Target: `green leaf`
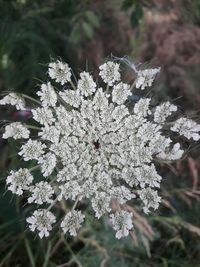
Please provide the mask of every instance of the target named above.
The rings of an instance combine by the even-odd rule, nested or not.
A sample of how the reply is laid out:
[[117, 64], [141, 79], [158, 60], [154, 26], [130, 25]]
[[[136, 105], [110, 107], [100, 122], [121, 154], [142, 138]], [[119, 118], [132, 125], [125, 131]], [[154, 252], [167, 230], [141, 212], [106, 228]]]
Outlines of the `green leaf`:
[[93, 30], [90, 24], [86, 22], [83, 22], [82, 27], [83, 25], [83, 30], [86, 36], [90, 39], [92, 38], [93, 34]]
[[51, 252], [52, 244], [50, 240], [48, 243], [47, 250], [45, 255], [45, 259], [44, 262], [43, 267], [47, 267], [48, 265], [50, 254], [50, 250]]
[[89, 21], [91, 25], [97, 28], [101, 27], [100, 26], [99, 18], [94, 14], [95, 13], [89, 10], [85, 12], [85, 14], [88, 20], [88, 23]]
[[138, 5], [135, 5], [134, 9], [131, 15], [131, 24], [133, 28], [137, 26], [138, 26], [139, 22], [139, 21], [143, 16], [143, 10], [141, 5], [137, 4]]
[[74, 44], [78, 44], [80, 41], [80, 36], [81, 38], [80, 34], [81, 36], [80, 32], [80, 28], [77, 24], [72, 31], [70, 35], [70, 39]]
[[24, 239], [25, 245], [29, 258], [30, 262], [32, 267], [33, 267], [37, 266], [35, 265], [35, 261], [32, 251], [29, 241], [26, 237]]
[[134, 0], [125, 0], [122, 4], [121, 9], [124, 11], [126, 11], [133, 6]]

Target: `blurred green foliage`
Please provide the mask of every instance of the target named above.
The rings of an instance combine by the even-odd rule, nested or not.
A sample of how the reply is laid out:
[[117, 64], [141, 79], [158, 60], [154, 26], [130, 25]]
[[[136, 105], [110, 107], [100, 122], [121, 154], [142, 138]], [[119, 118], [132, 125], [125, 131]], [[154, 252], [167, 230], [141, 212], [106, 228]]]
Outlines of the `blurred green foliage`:
[[44, 1], [36, 0], [32, 1], [28, 0], [0, 0], [0, 64], [1, 70], [0, 74], [1, 88], [14, 88], [19, 91], [31, 91], [31, 87], [36, 84], [34, 78], [40, 79], [44, 79], [44, 67], [41, 65], [50, 61], [50, 57], [54, 58], [58, 57], [62, 58], [73, 66], [73, 59], [74, 45], [84, 40], [84, 38], [92, 38], [93, 34], [93, 29], [99, 27], [99, 21], [97, 16], [84, 4], [77, 0], [42, 0]]
[[136, 0], [125, 0], [122, 4], [121, 9], [124, 11], [129, 11], [127, 10], [131, 9], [131, 13], [130, 20], [132, 27], [134, 27], [138, 26], [140, 20], [142, 19], [143, 15], [143, 5], [142, 1]]
[[70, 38], [73, 43], [77, 44], [82, 41], [84, 40], [84, 35], [89, 39], [91, 39], [93, 37], [94, 29], [100, 27], [100, 23], [98, 17], [90, 10], [88, 10], [84, 12], [81, 12], [75, 15], [72, 20], [73, 28], [72, 32], [71, 30]]

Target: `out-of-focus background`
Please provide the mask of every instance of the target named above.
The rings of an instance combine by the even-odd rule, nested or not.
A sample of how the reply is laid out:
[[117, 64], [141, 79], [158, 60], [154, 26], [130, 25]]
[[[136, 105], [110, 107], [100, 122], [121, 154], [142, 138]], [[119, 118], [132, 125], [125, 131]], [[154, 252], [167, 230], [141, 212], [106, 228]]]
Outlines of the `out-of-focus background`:
[[[45, 80], [48, 62], [53, 58], [61, 58], [72, 66], [75, 72], [85, 69], [86, 64], [95, 76], [98, 70], [98, 65], [102, 63], [104, 59], [112, 54], [119, 57], [127, 55], [135, 62], [141, 62], [153, 67], [161, 66], [162, 72], [153, 90], [159, 100], [173, 99], [180, 109], [200, 121], [200, 0], [83, 0], [0, 0], [0, 91], [3, 92], [11, 89], [31, 95], [34, 95], [41, 80]], [[16, 151], [20, 144], [12, 141], [8, 142], [0, 138], [0, 267], [60, 267], [71, 266], [94, 267], [98, 266], [105, 267], [152, 267], [200, 267], [200, 190], [199, 183], [200, 161], [200, 150], [198, 144], [192, 147], [188, 143], [189, 151], [188, 156], [179, 162], [162, 166], [162, 173], [163, 179], [161, 191], [163, 201], [158, 212], [145, 217], [133, 206], [135, 230], [131, 237], [119, 240], [115, 240], [114, 233], [109, 227], [106, 221], [94, 222], [92, 218], [78, 238], [72, 239], [54, 231], [49, 239], [41, 241], [28, 231], [24, 219], [27, 212], [25, 201], [13, 196], [6, 191], [5, 178], [9, 169], [18, 169], [21, 163]], [[13, 108], [1, 107], [0, 112], [0, 120], [26, 120], [30, 113], [18, 113]]]

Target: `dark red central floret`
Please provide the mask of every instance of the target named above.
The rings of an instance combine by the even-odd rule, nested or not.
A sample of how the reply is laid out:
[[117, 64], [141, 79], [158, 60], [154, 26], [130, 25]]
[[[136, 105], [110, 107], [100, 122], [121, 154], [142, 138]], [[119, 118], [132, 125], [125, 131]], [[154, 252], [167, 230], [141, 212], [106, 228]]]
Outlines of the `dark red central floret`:
[[100, 148], [100, 144], [98, 140], [97, 141], [93, 141], [93, 144], [95, 149], [99, 149]]

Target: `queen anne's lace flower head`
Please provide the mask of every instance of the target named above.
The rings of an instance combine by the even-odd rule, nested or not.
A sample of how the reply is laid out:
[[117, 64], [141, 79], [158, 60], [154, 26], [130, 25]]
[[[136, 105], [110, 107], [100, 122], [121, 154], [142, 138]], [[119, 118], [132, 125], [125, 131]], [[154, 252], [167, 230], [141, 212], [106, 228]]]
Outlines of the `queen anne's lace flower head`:
[[97, 86], [92, 77], [90, 74], [84, 71], [85, 72], [80, 73], [80, 75], [81, 79], [79, 81], [78, 79], [77, 89], [80, 93], [82, 95], [86, 96], [86, 97], [93, 94], [96, 90], [96, 86]]
[[40, 96], [40, 100], [42, 101], [42, 105], [45, 107], [46, 107], [50, 106], [55, 107], [57, 100], [57, 95], [53, 87], [49, 81], [47, 84], [42, 84], [41, 86], [41, 90], [37, 92], [37, 95]]
[[113, 102], [117, 103], [118, 104], [123, 104], [127, 99], [130, 94], [131, 96], [131, 91], [129, 90], [130, 86], [127, 84], [121, 82], [117, 84], [118, 85], [113, 86], [112, 97]]
[[100, 75], [104, 82], [110, 86], [111, 86], [115, 83], [120, 80], [120, 74], [119, 70], [120, 66], [118, 63], [115, 63], [111, 61], [108, 61], [99, 67], [100, 71], [99, 75]]
[[151, 112], [149, 108], [151, 100], [150, 98], [141, 98], [134, 106], [134, 114], [138, 115], [138, 117], [144, 118], [151, 114]]
[[33, 180], [33, 176], [31, 174], [28, 169], [23, 169], [21, 168], [17, 171], [11, 171], [9, 176], [7, 177], [6, 182], [8, 186], [8, 190], [9, 190], [18, 195], [22, 195], [24, 190], [28, 190]]
[[95, 217], [99, 218], [106, 213], [111, 211], [110, 205], [111, 203], [111, 196], [110, 196], [104, 192], [96, 192], [95, 196], [96, 197], [92, 198], [92, 207], [95, 212]]
[[44, 150], [46, 147], [46, 145], [41, 143], [40, 141], [34, 140], [29, 139], [24, 145], [22, 145], [20, 152], [18, 154], [21, 156], [23, 156], [24, 161], [32, 160], [33, 159], [38, 160], [41, 155], [44, 154]]
[[82, 193], [81, 188], [77, 181], [72, 181], [74, 180], [70, 181], [69, 181], [65, 183], [64, 184], [59, 186], [60, 192], [59, 199], [60, 201], [63, 197], [64, 198], [67, 200], [67, 199], [76, 200], [77, 197]]
[[5, 131], [2, 137], [2, 138], [6, 139], [12, 137], [14, 139], [28, 139], [30, 134], [29, 128], [28, 130], [22, 123], [18, 122], [14, 122], [10, 124], [5, 127]]
[[174, 144], [172, 149], [168, 151], [166, 150], [167, 151], [162, 151], [157, 155], [162, 159], [164, 159], [169, 161], [176, 160], [180, 159], [182, 156], [184, 152], [185, 151], [181, 149], [181, 147], [180, 143], [175, 143], [177, 144]]
[[4, 98], [0, 100], [0, 105], [6, 105], [8, 104], [16, 107], [17, 110], [24, 110], [26, 109], [25, 105], [25, 101], [24, 100], [19, 94], [13, 93], [9, 93], [9, 94], [4, 97]]
[[120, 239], [121, 238], [127, 236], [128, 236], [129, 232], [133, 227], [132, 218], [132, 214], [126, 211], [120, 211], [110, 215], [111, 223], [113, 227], [116, 232], [116, 238]]
[[44, 209], [41, 209], [34, 211], [33, 215], [25, 220], [30, 224], [29, 226], [30, 230], [34, 232], [36, 229], [39, 233], [39, 237], [41, 238], [49, 236], [49, 233], [52, 229], [52, 225], [56, 222], [56, 218], [55, 217], [50, 211]]
[[33, 118], [33, 119], [41, 124], [46, 126], [47, 125], [52, 125], [53, 122], [55, 122], [55, 117], [54, 119], [53, 114], [50, 108], [47, 108], [46, 106], [43, 108], [44, 107], [35, 109], [32, 110]]
[[49, 63], [49, 66], [48, 73], [51, 78], [62, 85], [63, 85], [68, 82], [71, 81], [71, 69], [67, 63], [62, 62], [58, 60], [55, 62]]
[[194, 121], [190, 119], [185, 118], [181, 118], [177, 120], [171, 128], [172, 131], [177, 132], [181, 135], [185, 136], [188, 139], [192, 139], [196, 141], [198, 141], [200, 138], [200, 133], [199, 135], [200, 129], [200, 125], [199, 125]]
[[161, 197], [158, 196], [158, 192], [157, 191], [147, 187], [148, 188], [141, 189], [143, 190], [138, 190], [138, 193], [141, 200], [143, 201], [144, 205], [143, 209], [146, 214], [148, 214], [150, 212], [150, 208], [153, 208], [154, 210], [158, 209], [159, 205], [159, 204], [161, 201]]
[[46, 203], [52, 203], [52, 197], [54, 193], [54, 191], [50, 184], [48, 182], [44, 182], [42, 181], [32, 186], [30, 186], [29, 191], [31, 192], [31, 196], [28, 198], [28, 202], [31, 203], [41, 204]]
[[[112, 203], [116, 202], [120, 210], [110, 216], [113, 227], [116, 231], [116, 237], [120, 238], [127, 235], [133, 227], [132, 214], [125, 210], [125, 202], [139, 199], [145, 213], [158, 209], [161, 198], [158, 194], [162, 178], [157, 171], [157, 162], [162, 161], [178, 160], [182, 157], [184, 150], [181, 143], [177, 141], [177, 134], [184, 135], [187, 139], [199, 140], [200, 125], [192, 120], [180, 118], [171, 123], [171, 118], [174, 118], [177, 107], [169, 102], [165, 102], [155, 107], [150, 97], [134, 97], [135, 88], [142, 89], [151, 86], [160, 68], [143, 70], [134, 69], [137, 75], [136, 81], [130, 86], [121, 80], [120, 64], [110, 61], [100, 66], [100, 75], [106, 87], [100, 89], [89, 72], [81, 72], [77, 85], [72, 80], [70, 67], [65, 63], [58, 61], [49, 65], [48, 75], [54, 80], [64, 86], [63, 90], [56, 91], [50, 82], [43, 84], [37, 93], [40, 98], [41, 106], [32, 109], [32, 118], [38, 126], [34, 127], [34, 133], [29, 139], [30, 133], [26, 126], [16, 122], [5, 127], [4, 138], [12, 137], [16, 139], [29, 138], [21, 147], [19, 154], [25, 161], [31, 161], [37, 165], [31, 169], [31, 174], [26, 168], [11, 172], [7, 179], [8, 189], [16, 194], [28, 196], [28, 202], [43, 206], [42, 209], [37, 210], [26, 220], [30, 225], [31, 231], [38, 231], [40, 237], [48, 236], [56, 219], [50, 209], [58, 207], [57, 202], [69, 202], [69, 208], [61, 224], [62, 231], [73, 236], [77, 234], [85, 216], [81, 212], [76, 210], [77, 203], [82, 201], [90, 203], [93, 210], [93, 215], [98, 219], [112, 212], [113, 207]], [[1, 105], [7, 103], [19, 106], [19, 99], [12, 100], [10, 94], [0, 101]], [[43, 179], [39, 179], [38, 171], [42, 173]], [[176, 140], [170, 133], [170, 129], [174, 133]], [[75, 202], [70, 210], [71, 202]]]
[[66, 214], [62, 222], [61, 223], [61, 227], [64, 233], [69, 232], [71, 236], [75, 236], [77, 235], [77, 231], [81, 226], [82, 221], [83, 223], [85, 216], [79, 211], [73, 210]]
[[58, 127], [54, 126], [44, 125], [46, 126], [41, 128], [42, 131], [38, 133], [38, 137], [39, 135], [43, 140], [47, 140], [51, 142], [52, 143], [57, 143], [59, 142], [60, 132], [61, 131]]
[[136, 87], [137, 89], [141, 88], [142, 91], [143, 89], [144, 91], [145, 87], [150, 87], [152, 84], [155, 78], [156, 74], [160, 72], [160, 68], [153, 68], [155, 69], [150, 69], [140, 70], [137, 72]]
[[74, 108], [78, 108], [80, 105], [83, 99], [82, 95], [80, 94], [78, 90], [74, 91], [75, 90], [66, 90], [64, 91], [59, 93], [59, 94], [64, 101], [71, 106], [76, 107]]
[[55, 154], [54, 154], [50, 152], [42, 156], [38, 159], [38, 162], [41, 166], [41, 172], [42, 172], [44, 177], [46, 177], [50, 175], [53, 171], [56, 165], [56, 158]]
[[177, 107], [169, 102], [166, 102], [156, 107], [154, 114], [154, 121], [160, 124], [165, 122], [166, 120], [172, 113], [177, 111]]

